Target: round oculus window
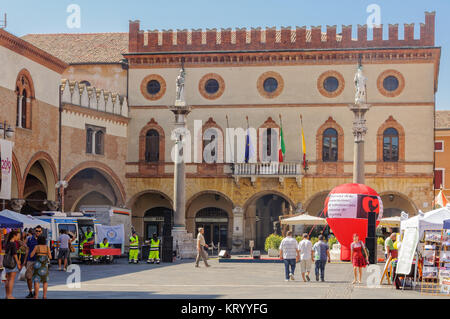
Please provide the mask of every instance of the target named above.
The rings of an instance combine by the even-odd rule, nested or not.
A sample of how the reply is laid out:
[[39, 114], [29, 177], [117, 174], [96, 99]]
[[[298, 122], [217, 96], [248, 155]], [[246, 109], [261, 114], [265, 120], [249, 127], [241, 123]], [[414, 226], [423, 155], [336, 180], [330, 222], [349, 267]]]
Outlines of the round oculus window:
[[219, 82], [215, 79], [208, 79], [205, 84], [205, 91], [209, 94], [214, 94], [219, 91]]
[[161, 84], [156, 80], [150, 80], [147, 84], [147, 92], [150, 94], [154, 95], [160, 92], [161, 88]]
[[388, 76], [383, 80], [383, 88], [387, 91], [391, 92], [396, 91], [399, 87], [400, 84], [398, 78], [392, 75]]
[[263, 85], [264, 90], [269, 93], [272, 93], [276, 91], [278, 87], [278, 82], [275, 78], [271, 77], [268, 77], [268, 78], [264, 80]]
[[329, 76], [324, 80], [323, 85], [324, 88], [327, 92], [332, 93], [336, 91], [338, 89], [339, 85], [339, 81], [336, 77], [332, 76]]

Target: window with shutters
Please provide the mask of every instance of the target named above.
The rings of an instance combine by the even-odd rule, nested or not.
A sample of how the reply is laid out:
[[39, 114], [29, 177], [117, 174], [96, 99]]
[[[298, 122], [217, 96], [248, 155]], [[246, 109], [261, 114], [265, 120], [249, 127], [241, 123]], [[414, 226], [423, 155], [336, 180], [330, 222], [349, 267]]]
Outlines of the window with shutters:
[[159, 160], [160, 137], [158, 132], [156, 130], [152, 129], [147, 132], [145, 142], [145, 161], [148, 162], [158, 162]]
[[441, 188], [445, 188], [444, 181], [444, 169], [436, 168], [434, 172], [434, 188], [437, 190]]

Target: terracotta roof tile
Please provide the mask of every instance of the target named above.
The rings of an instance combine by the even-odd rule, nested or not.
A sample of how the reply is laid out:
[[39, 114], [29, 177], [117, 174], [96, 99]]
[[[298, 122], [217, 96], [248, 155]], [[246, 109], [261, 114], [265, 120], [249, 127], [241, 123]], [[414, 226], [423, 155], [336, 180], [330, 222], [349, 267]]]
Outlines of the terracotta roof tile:
[[127, 32], [122, 33], [102, 33], [80, 34], [28, 34], [20, 38], [51, 54], [68, 63], [111, 63], [118, 62], [123, 59], [122, 53], [128, 52], [128, 42], [129, 36]]

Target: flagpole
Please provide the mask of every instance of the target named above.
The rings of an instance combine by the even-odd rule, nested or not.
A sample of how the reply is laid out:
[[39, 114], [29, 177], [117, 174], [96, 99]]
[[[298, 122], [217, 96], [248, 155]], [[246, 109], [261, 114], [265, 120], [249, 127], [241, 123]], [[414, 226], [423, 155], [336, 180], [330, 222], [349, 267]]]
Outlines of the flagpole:
[[234, 150], [232, 150], [231, 145], [231, 141], [229, 137], [229, 119], [227, 114], [226, 117], [227, 127], [226, 132], [226, 136], [228, 143], [231, 154], [231, 162], [233, 165], [235, 160], [234, 157]]

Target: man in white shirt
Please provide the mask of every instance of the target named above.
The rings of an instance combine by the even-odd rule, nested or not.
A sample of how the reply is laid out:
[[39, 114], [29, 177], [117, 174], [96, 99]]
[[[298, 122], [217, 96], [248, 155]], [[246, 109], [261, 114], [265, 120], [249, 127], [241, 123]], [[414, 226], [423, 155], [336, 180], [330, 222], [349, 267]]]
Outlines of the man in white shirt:
[[298, 248], [298, 249], [300, 253], [300, 264], [302, 275], [303, 281], [310, 281], [309, 274], [310, 274], [310, 270], [314, 256], [313, 255], [312, 244], [307, 233], [303, 233], [303, 240], [299, 243]]
[[197, 242], [197, 255], [195, 265], [195, 267], [199, 267], [200, 258], [201, 260], [202, 258], [204, 262], [206, 267], [210, 267], [210, 266], [207, 262], [207, 256], [204, 249], [209, 247], [207, 246], [203, 235], [204, 231], [203, 227], [198, 229]]
[[280, 258], [283, 259], [285, 266], [285, 276], [286, 281], [294, 280], [294, 273], [296, 264], [299, 260], [299, 251], [297, 247], [298, 244], [295, 238], [292, 237], [292, 231], [288, 231], [285, 238], [282, 241], [279, 248], [280, 252]]

